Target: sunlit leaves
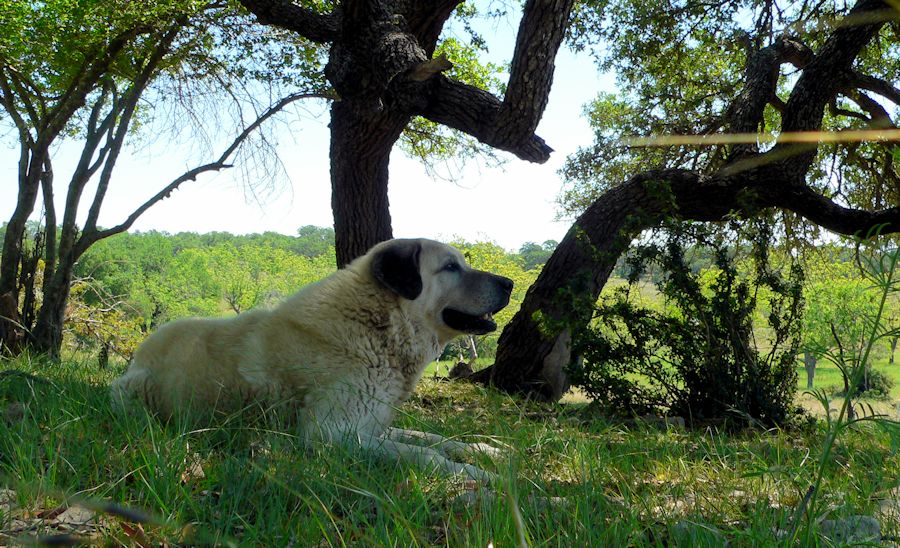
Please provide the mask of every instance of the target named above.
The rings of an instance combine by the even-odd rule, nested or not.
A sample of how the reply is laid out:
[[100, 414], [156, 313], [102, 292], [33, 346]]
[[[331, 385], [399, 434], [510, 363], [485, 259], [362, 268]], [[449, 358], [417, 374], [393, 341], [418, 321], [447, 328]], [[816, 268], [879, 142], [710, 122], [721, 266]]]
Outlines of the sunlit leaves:
[[[782, 4], [752, 0], [710, 2], [675, 0], [669, 2], [598, 0], [579, 4], [569, 36], [570, 45], [590, 51], [601, 69], [615, 72], [621, 90], [615, 98], [600, 96], [589, 108], [591, 121], [596, 130], [596, 142], [569, 158], [564, 171], [568, 184], [560, 198], [565, 214], [577, 214], [603, 190], [641, 171], [662, 167], [713, 170], [724, 160], [724, 147], [625, 147], [620, 141], [623, 136], [696, 135], [728, 131], [728, 110], [743, 87], [748, 56], [787, 34], [816, 51], [854, 3], [826, 2]], [[884, 143], [843, 144], [820, 146], [819, 160], [808, 175], [807, 182], [847, 205], [878, 209], [899, 203], [900, 175]], [[861, 53], [854, 67], [859, 73], [896, 83], [900, 66], [895, 25], [886, 25], [877, 38]], [[824, 131], [868, 127], [873, 114], [862, 109], [854, 92], [845, 92], [825, 114]], [[787, 99], [797, 79], [798, 69], [787, 63], [780, 68], [777, 93], [781, 100]], [[778, 109], [768, 106], [760, 131], [779, 133], [781, 120]], [[866, 91], [893, 119], [899, 112], [895, 104]]]

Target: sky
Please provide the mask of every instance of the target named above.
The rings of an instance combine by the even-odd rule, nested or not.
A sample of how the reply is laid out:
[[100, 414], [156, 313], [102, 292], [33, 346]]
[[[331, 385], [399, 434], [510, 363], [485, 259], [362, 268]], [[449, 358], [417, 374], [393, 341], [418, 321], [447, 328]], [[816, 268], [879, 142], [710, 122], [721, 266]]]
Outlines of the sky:
[[[523, 243], [562, 239], [571, 220], [557, 221], [556, 199], [563, 185], [558, 172], [568, 154], [592, 142], [592, 134], [582, 109], [601, 90], [614, 91], [612, 77], [598, 73], [590, 57], [562, 48], [557, 58], [557, 66], [547, 108], [537, 132], [555, 151], [545, 164], [532, 164], [505, 153], [499, 154], [508, 161], [496, 169], [469, 162], [454, 181], [431, 177], [420, 163], [396, 148], [391, 155], [389, 193], [394, 237], [427, 237], [446, 241], [457, 238], [494, 242], [509, 250], [517, 250]], [[271, 231], [292, 235], [303, 225], [331, 226], [333, 222], [330, 203], [328, 107], [321, 102], [303, 105], [304, 115], [287, 123], [278, 134], [278, 150], [290, 181], [277, 192], [255, 194], [247, 191], [235, 169], [200, 176], [196, 181], [187, 181], [167, 199], [153, 206], [132, 226], [132, 231], [200, 232], [225, 231], [238, 234]], [[140, 149], [128, 149], [118, 163], [99, 221], [100, 226], [118, 225], [135, 208], [177, 176], [197, 164], [197, 156], [170, 144], [151, 141]], [[0, 221], [8, 220], [15, 206], [17, 145], [11, 134], [0, 142]], [[495, 22], [479, 29], [489, 46], [488, 61], [505, 62], [511, 59], [518, 19]], [[57, 211], [62, 210], [63, 188], [80, 147], [75, 143], [57, 148], [54, 159]]]

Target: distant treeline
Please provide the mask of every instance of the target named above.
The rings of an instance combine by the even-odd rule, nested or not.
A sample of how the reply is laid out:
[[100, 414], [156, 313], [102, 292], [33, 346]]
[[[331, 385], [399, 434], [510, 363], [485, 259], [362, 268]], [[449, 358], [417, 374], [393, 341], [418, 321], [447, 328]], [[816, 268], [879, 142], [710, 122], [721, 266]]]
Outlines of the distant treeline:
[[[65, 341], [68, 348], [94, 348], [98, 346], [127, 358], [150, 331], [165, 322], [187, 316], [219, 316], [241, 313], [258, 306], [271, 306], [306, 285], [322, 278], [335, 270], [334, 230], [330, 228], [304, 226], [293, 236], [270, 232], [237, 236], [226, 232], [172, 234], [158, 231], [124, 233], [96, 243], [76, 264], [67, 316]], [[496, 317], [502, 327], [518, 308], [526, 290], [555, 248], [558, 242], [526, 243], [516, 252], [510, 252], [493, 243], [485, 242], [472, 243], [459, 240], [450, 243], [461, 249], [473, 266], [503, 274], [515, 280], [516, 287], [510, 307]], [[497, 342], [496, 334], [476, 340], [479, 351], [490, 354]], [[32, 239], [25, 246], [35, 246]], [[41, 287], [41, 280], [36, 280], [36, 287]]]

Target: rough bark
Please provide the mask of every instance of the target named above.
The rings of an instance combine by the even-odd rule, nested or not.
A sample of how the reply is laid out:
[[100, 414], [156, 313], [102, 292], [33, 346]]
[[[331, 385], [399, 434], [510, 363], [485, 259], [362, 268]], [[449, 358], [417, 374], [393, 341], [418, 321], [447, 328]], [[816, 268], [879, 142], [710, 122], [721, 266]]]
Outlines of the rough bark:
[[342, 101], [332, 105], [331, 144], [332, 208], [335, 221], [335, 242], [338, 266], [344, 266], [376, 244], [392, 237], [391, 221], [387, 191], [390, 150], [410, 118], [402, 114], [383, 111], [371, 116], [356, 112], [350, 105]]
[[340, 98], [332, 107], [331, 131], [332, 203], [334, 216], [337, 262], [341, 266], [367, 251], [370, 246], [392, 236], [387, 192], [389, 155], [393, 145], [412, 116], [419, 116], [467, 133], [485, 143], [529, 161], [545, 162], [552, 150], [534, 131], [546, 105], [554, 69], [553, 61], [562, 41], [573, 0], [529, 0], [525, 5], [506, 94], [502, 100], [485, 91], [453, 81], [440, 73], [449, 66], [433, 56], [441, 30], [460, 0], [430, 0], [419, 2], [397, 0], [343, 1], [331, 13], [317, 14], [299, 7], [288, 0], [240, 0], [261, 22], [289, 29], [311, 40], [331, 44], [325, 75]]
[[[716, 221], [733, 214], [752, 215], [764, 208], [777, 207], [792, 211], [829, 230], [843, 234], [867, 233], [873, 226], [886, 225], [882, 232], [900, 232], [900, 207], [879, 211], [854, 210], [837, 204], [804, 184], [817, 150], [815, 146], [799, 146], [780, 143], [763, 155], [751, 146], [734, 146], [725, 166], [711, 174], [680, 170], [645, 172], [606, 192], [579, 217], [526, 295], [520, 310], [502, 332], [494, 365], [473, 375], [474, 379], [506, 390], [552, 401], [558, 399], [568, 387], [565, 369], [572, 357], [568, 346], [571, 329], [565, 326], [581, 326], [589, 317], [591, 303], [595, 302], [619, 255], [639, 231], [657, 226], [664, 215], [699, 221]], [[767, 102], [774, 101], [777, 70], [782, 63], [791, 63], [804, 69], [781, 112], [783, 131], [806, 131], [820, 129], [824, 109], [840, 90], [848, 85], [853, 61], [886, 21], [881, 12], [887, 5], [877, 0], [861, 0], [850, 12], [847, 25], [839, 25], [815, 54], [787, 37], [748, 56], [744, 86], [727, 110], [729, 130], [737, 132], [757, 131]]]

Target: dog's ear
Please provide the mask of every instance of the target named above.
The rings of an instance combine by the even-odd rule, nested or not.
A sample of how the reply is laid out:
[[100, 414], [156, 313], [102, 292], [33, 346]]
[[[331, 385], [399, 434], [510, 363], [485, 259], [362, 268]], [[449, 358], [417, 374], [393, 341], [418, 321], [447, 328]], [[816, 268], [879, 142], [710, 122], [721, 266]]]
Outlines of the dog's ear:
[[421, 243], [413, 240], [399, 240], [391, 243], [376, 253], [372, 260], [371, 266], [373, 277], [385, 286], [404, 298], [411, 300], [417, 299], [423, 288], [422, 280], [419, 271], [419, 257], [421, 250]]

